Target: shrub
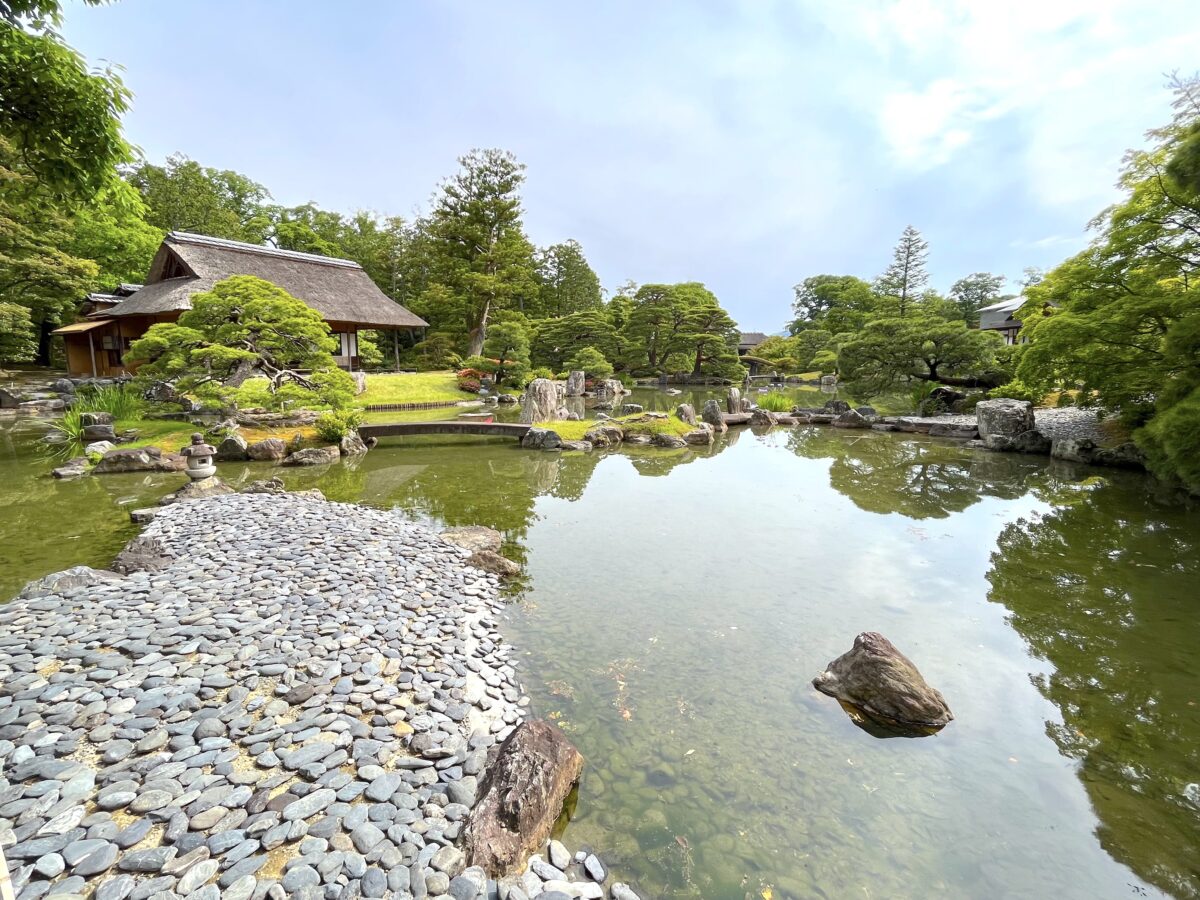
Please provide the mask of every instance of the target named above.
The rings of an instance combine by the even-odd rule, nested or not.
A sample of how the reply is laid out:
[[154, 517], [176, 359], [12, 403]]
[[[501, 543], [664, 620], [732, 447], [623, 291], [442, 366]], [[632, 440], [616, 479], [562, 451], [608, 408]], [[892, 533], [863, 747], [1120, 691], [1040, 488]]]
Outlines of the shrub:
[[782, 392], [776, 391], [771, 392], [760, 396], [757, 402], [758, 408], [773, 412], [788, 412], [795, 405], [792, 399]]
[[1063, 408], [1075, 406], [1075, 398], [1069, 391], [1064, 391], [1059, 393], [1054, 404], [1058, 408]]
[[549, 367], [539, 367], [532, 370], [528, 375], [525, 382], [526, 385], [536, 379], [543, 378], [553, 380], [555, 375]]
[[614, 370], [612, 364], [608, 362], [601, 352], [593, 347], [584, 347], [571, 357], [565, 364], [568, 370], [576, 370], [583, 371], [585, 375], [595, 379], [605, 379], [611, 376]]
[[1014, 380], [989, 391], [987, 396], [992, 399], [1006, 398], [1020, 400], [1027, 400], [1039, 405], [1043, 398], [1043, 394], [1039, 391], [1029, 387], [1019, 380]]
[[357, 429], [365, 419], [359, 410], [331, 411], [320, 414], [313, 425], [319, 437], [326, 442], [335, 443]]
[[475, 368], [468, 367], [460, 370], [456, 373], [456, 379], [458, 388], [463, 391], [471, 393], [478, 393], [481, 388], [481, 382], [484, 377], [487, 377], [487, 373]]

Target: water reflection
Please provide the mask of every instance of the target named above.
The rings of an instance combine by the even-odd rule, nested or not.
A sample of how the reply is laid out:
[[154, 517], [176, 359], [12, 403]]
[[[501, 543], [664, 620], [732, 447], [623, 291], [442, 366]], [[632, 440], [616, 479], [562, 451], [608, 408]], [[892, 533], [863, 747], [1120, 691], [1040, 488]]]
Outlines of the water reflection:
[[1147, 480], [1120, 478], [1113, 484], [1058, 488], [1059, 509], [1008, 525], [1002, 530], [987, 578], [991, 585], [990, 599], [1011, 611], [1009, 622], [1052, 669], [1033, 678], [1038, 690], [1059, 708], [1062, 721], [1047, 721], [1045, 730], [1064, 755], [1080, 762], [1079, 774], [1100, 819], [1098, 837], [1105, 848], [1147, 880], [1178, 897], [1200, 897], [1200, 752], [1200, 695], [1196, 654], [1200, 644], [1200, 554], [1195, 513], [1164, 500]]

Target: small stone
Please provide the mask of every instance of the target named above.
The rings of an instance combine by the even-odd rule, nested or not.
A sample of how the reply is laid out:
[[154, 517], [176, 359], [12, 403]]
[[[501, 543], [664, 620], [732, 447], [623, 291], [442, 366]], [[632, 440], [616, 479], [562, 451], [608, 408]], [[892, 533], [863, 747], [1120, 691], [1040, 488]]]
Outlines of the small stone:
[[65, 863], [63, 857], [57, 853], [51, 853], [41, 857], [34, 863], [34, 870], [40, 874], [47, 878], [55, 878], [65, 870]]
[[180, 879], [176, 888], [177, 893], [186, 896], [207, 883], [217, 873], [219, 866], [219, 861], [215, 859], [206, 859], [190, 868]]
[[607, 876], [607, 872], [603, 864], [595, 854], [588, 854], [583, 861], [583, 866], [589, 877], [598, 882], [604, 882]]
[[371, 898], [382, 898], [387, 890], [387, 878], [383, 871], [376, 867], [369, 867], [361, 880], [362, 897]]
[[157, 847], [127, 852], [120, 860], [119, 868], [124, 871], [142, 873], [152, 873], [159, 872], [167, 862], [171, 860], [177, 853], [176, 849], [172, 847]]
[[549, 859], [552, 865], [561, 870], [565, 870], [571, 863], [571, 854], [561, 842], [556, 840], [551, 840], [548, 845], [548, 853]]

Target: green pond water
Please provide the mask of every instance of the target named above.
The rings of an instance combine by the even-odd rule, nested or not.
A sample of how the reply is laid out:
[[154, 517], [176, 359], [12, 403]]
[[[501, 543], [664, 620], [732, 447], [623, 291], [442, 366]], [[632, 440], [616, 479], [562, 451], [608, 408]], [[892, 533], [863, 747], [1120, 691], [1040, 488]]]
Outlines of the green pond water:
[[[588, 760], [566, 843], [592, 846], [647, 898], [1200, 897], [1200, 512], [1147, 477], [969, 450], [947, 441], [816, 428], [733, 432], [710, 450], [627, 449], [607, 454], [545, 454], [521, 450], [510, 442], [428, 438], [385, 441], [366, 458], [321, 472], [225, 464], [221, 476], [233, 482], [280, 473], [291, 488], [318, 486], [331, 498], [398, 508], [433, 523], [491, 525], [506, 533], [507, 552], [527, 567], [505, 621], [537, 713], [557, 719]], [[35, 421], [0, 421], [0, 596], [11, 596], [29, 579], [72, 564], [105, 565], [133, 533], [125, 512], [177, 487], [181, 476], [106, 476], [65, 483], [47, 479]], [[882, 740], [855, 726], [835, 701], [815, 692], [809, 681], [863, 629], [885, 633], [945, 695], [957, 718], [937, 736]], [[661, 410], [704, 397], [639, 393], [634, 399]]]

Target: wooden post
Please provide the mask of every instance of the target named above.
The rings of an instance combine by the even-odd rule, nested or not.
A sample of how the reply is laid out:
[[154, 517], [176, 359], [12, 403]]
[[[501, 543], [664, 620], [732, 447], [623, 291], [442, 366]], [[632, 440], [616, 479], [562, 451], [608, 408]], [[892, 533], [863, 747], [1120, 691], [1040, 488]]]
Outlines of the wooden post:
[[96, 357], [95, 353], [93, 331], [89, 329], [88, 334], [89, 349], [90, 353], [92, 377], [96, 378], [98, 377], [96, 364]]
[[394, 349], [395, 370], [398, 374], [400, 370], [400, 363], [399, 332], [398, 328], [392, 328]]

